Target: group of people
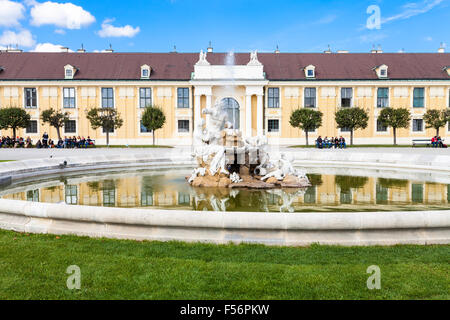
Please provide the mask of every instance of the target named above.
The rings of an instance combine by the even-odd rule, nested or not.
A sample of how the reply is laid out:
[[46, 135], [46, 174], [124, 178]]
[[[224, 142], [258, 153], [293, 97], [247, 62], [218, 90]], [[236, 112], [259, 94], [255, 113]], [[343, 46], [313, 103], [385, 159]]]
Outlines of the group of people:
[[31, 148], [32, 146], [32, 141], [30, 137], [28, 137], [25, 139], [22, 137], [15, 137], [17, 138], [7, 136], [3, 136], [0, 141], [0, 148]]
[[334, 147], [335, 149], [340, 148], [346, 148], [346, 142], [344, 137], [343, 136], [337, 137], [330, 137], [332, 138], [325, 137], [323, 140], [321, 136], [320, 135], [316, 141], [316, 148], [322, 149], [325, 148], [330, 148]]
[[443, 141], [440, 136], [435, 136], [431, 139], [431, 143], [432, 147], [437, 148], [444, 148], [448, 147], [443, 143]]
[[[45, 132], [40, 140], [36, 141], [35, 147], [39, 149], [44, 148], [84, 148], [91, 147], [95, 145], [95, 141], [90, 138], [89, 136], [86, 138], [78, 136], [60, 138], [56, 143], [52, 140], [46, 132]], [[33, 144], [32, 140], [29, 136], [25, 139], [22, 137], [11, 137], [7, 136], [1, 138], [0, 143], [0, 148], [32, 148]]]

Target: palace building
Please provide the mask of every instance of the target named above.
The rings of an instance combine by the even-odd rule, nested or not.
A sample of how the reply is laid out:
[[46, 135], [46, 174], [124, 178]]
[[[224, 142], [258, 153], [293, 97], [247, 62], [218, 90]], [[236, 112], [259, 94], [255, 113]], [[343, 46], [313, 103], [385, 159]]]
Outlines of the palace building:
[[[399, 129], [397, 143], [410, 144], [413, 138], [429, 138], [435, 135], [435, 129], [426, 129], [423, 116], [427, 109], [444, 109], [450, 107], [450, 54], [442, 51], [435, 53], [383, 53], [376, 50], [370, 53], [325, 52], [321, 53], [214, 53], [210, 47], [206, 53], [116, 53], [112, 52], [88, 53], [84, 51], [54, 53], [0, 52], [0, 107], [18, 106], [28, 111], [32, 120], [28, 128], [18, 131], [18, 135], [31, 138], [35, 143], [46, 131], [56, 140], [56, 130], [40, 122], [41, 111], [52, 108], [68, 112], [71, 116], [62, 131], [63, 136], [89, 136], [99, 144], [105, 144], [106, 135], [103, 129], [92, 130], [86, 116], [86, 110], [93, 107], [116, 108], [125, 122], [123, 126], [110, 134], [111, 144], [143, 145], [152, 143], [152, 134], [141, 123], [141, 116], [145, 107], [152, 105], [161, 107], [167, 119], [164, 127], [156, 132], [157, 143], [163, 145], [188, 145], [192, 143], [193, 127], [203, 117], [202, 109], [223, 101], [234, 127], [240, 129], [245, 136], [266, 134], [271, 144], [305, 144], [305, 134], [290, 125], [289, 120], [292, 111], [301, 108], [313, 108], [323, 113], [323, 125], [309, 134], [311, 141], [319, 136], [350, 136], [348, 131], [337, 128], [333, 114], [340, 108], [362, 107], [368, 111], [370, 118], [367, 129], [354, 131], [355, 144], [392, 144], [392, 130], [376, 120], [383, 107], [410, 108], [412, 120], [409, 129]], [[443, 139], [450, 138], [450, 123], [439, 131]], [[2, 130], [1, 135], [12, 135], [12, 130]]]

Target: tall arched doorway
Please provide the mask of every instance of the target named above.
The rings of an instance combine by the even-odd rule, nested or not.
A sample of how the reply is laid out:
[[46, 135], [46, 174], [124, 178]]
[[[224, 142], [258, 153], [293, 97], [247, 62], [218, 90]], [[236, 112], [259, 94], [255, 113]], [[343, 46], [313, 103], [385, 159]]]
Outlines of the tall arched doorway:
[[239, 104], [235, 99], [231, 98], [225, 98], [221, 100], [221, 102], [222, 106], [227, 113], [228, 115], [228, 121], [232, 123], [234, 129], [239, 129], [240, 127], [240, 108]]

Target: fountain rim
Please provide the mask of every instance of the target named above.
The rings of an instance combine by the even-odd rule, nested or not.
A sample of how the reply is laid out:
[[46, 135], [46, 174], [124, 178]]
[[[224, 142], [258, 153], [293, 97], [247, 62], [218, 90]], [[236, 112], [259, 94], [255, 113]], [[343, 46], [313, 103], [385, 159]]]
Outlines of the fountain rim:
[[[442, 244], [450, 244], [450, 210], [432, 211], [367, 212], [273, 213], [249, 212], [203, 212], [199, 211], [123, 208], [96, 207], [60, 204], [34, 203], [25, 201], [0, 199], [0, 228], [23, 232], [63, 234], [73, 234], [82, 236], [156, 240], [171, 240], [221, 243], [236, 242], [259, 243], [273, 245], [309, 245], [313, 243], [344, 245]], [[7, 184], [12, 182], [65, 173], [94, 172], [116, 169], [145, 167], [150, 169], [194, 167], [194, 161], [185, 161], [186, 157], [161, 158], [150, 154], [148, 155], [129, 155], [57, 158], [41, 160], [26, 160], [0, 164], [0, 183]], [[357, 165], [368, 168], [430, 171], [443, 161], [449, 161], [445, 167], [438, 166], [440, 172], [450, 173], [450, 157], [446, 156], [435, 157], [434, 161], [418, 161], [414, 164], [410, 162], [394, 163], [391, 156], [387, 162], [380, 161], [382, 157], [377, 153], [378, 161], [368, 162], [367, 157], [361, 156], [362, 162], [348, 154], [346, 159], [328, 159], [322, 163], [333, 163], [337, 166], [350, 167]], [[316, 160], [302, 158], [302, 152], [296, 152], [295, 165], [311, 163], [319, 164]], [[63, 160], [67, 162], [67, 166], [61, 167]]]

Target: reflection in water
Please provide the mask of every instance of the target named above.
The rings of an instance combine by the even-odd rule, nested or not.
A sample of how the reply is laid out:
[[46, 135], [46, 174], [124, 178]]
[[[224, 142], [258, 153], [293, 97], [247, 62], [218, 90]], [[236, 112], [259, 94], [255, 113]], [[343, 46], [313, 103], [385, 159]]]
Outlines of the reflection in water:
[[87, 205], [113, 207], [138, 207], [216, 211], [300, 212], [305, 211], [368, 211], [430, 209], [448, 209], [450, 201], [450, 185], [443, 184], [371, 177], [325, 174], [309, 174], [308, 178], [314, 186], [304, 189], [281, 189], [259, 190], [217, 188], [193, 188], [184, 179], [188, 172], [180, 170], [172, 170], [163, 174], [156, 171], [138, 171], [69, 177], [10, 187], [10, 190], [0, 190], [0, 194], [3, 198], [54, 203], [65, 203], [69, 205]]

